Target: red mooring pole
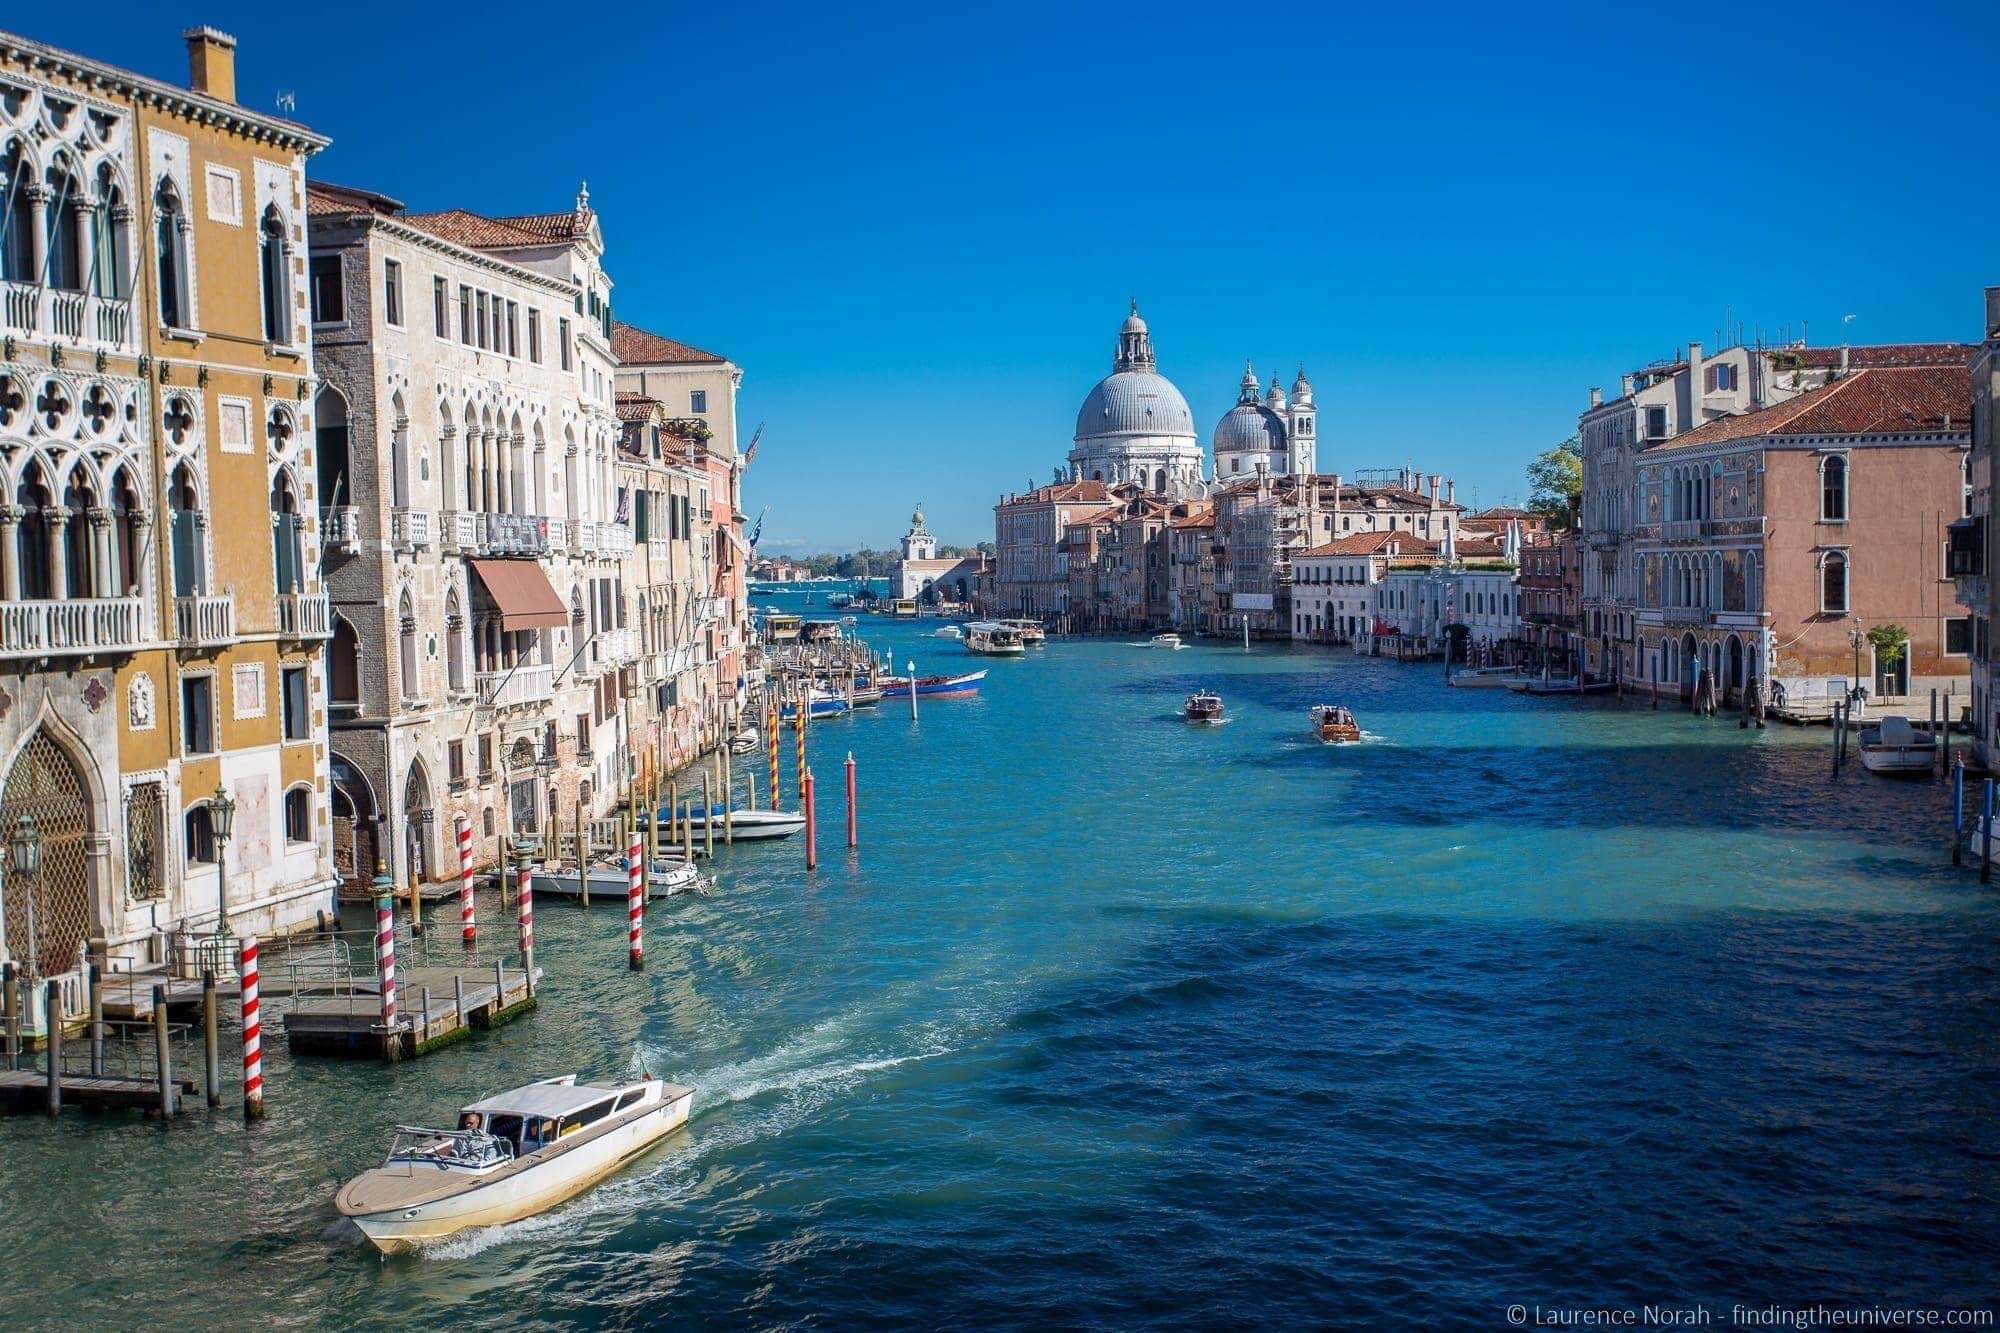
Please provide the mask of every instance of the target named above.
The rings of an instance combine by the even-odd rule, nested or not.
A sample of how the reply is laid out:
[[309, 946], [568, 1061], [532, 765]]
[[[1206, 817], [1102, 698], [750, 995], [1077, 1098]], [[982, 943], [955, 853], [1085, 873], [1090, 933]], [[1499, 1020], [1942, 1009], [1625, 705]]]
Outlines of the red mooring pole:
[[810, 769], [804, 771], [802, 782], [802, 803], [805, 816], [806, 866], [809, 871], [815, 869], [817, 864], [816, 833], [815, 782]]
[[853, 755], [849, 752], [845, 761], [846, 826], [847, 838], [847, 847], [858, 848], [856, 786], [856, 765]]
[[464, 948], [469, 951], [476, 948], [475, 902], [473, 864], [473, 835], [470, 821], [462, 813], [456, 816], [456, 836], [460, 873], [460, 899], [462, 938]]
[[518, 944], [527, 989], [530, 995], [534, 994], [535, 985], [534, 976], [533, 909], [532, 870], [525, 860], [518, 870], [517, 891], [518, 921]]
[[644, 890], [642, 875], [643, 842], [635, 824], [629, 835], [627, 859], [629, 880], [628, 901], [629, 969], [635, 971], [642, 970], [644, 965], [642, 931]]
[[260, 1119], [265, 1114], [261, 1046], [258, 943], [254, 935], [241, 939], [239, 964], [244, 1070], [244, 1115], [247, 1120]]

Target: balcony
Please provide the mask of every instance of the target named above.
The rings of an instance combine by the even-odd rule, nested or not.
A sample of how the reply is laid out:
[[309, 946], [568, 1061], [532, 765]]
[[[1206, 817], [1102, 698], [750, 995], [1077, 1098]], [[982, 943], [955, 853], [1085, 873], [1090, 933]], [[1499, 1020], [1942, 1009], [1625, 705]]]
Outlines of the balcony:
[[327, 548], [351, 555], [358, 549], [359, 539], [358, 509], [353, 505], [338, 505], [321, 510]]
[[391, 519], [392, 539], [399, 548], [408, 549], [426, 548], [433, 542], [433, 516], [431, 511], [406, 508], [393, 509]]
[[1669, 520], [1660, 525], [1662, 540], [1669, 542], [1692, 542], [1701, 540], [1704, 535], [1704, 525], [1702, 520]]
[[143, 598], [112, 598], [29, 601], [0, 604], [0, 657], [25, 658], [131, 652], [150, 636]]
[[439, 513], [443, 545], [446, 550], [469, 555], [540, 555], [549, 549], [549, 520], [539, 515], [446, 510]]
[[277, 596], [277, 628], [280, 638], [302, 641], [329, 637], [331, 632], [329, 599], [325, 594], [283, 593]]
[[630, 527], [622, 524], [583, 520], [568, 520], [564, 526], [564, 539], [571, 554], [589, 556], [622, 555], [632, 550], [633, 541]]
[[114, 351], [133, 351], [131, 304], [125, 300], [19, 282], [0, 283], [0, 327], [7, 333], [88, 344]]
[[495, 708], [513, 708], [539, 704], [549, 699], [553, 692], [555, 667], [551, 664], [523, 664], [509, 670], [482, 672], [477, 675], [477, 692], [481, 704]]
[[622, 662], [635, 656], [637, 646], [635, 632], [630, 628], [616, 628], [599, 631], [592, 642], [594, 660], [601, 663]]
[[180, 646], [187, 648], [222, 646], [234, 640], [233, 594], [203, 595], [176, 598], [174, 602], [175, 637]]

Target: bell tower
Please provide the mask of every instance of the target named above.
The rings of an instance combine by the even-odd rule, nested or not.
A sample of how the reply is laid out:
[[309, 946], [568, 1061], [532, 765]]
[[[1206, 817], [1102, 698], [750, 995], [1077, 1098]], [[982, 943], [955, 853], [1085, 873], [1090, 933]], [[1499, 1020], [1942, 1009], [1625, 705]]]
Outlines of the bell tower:
[[901, 551], [904, 561], [922, 561], [936, 559], [936, 539], [925, 529], [923, 513], [920, 506], [912, 514], [910, 531], [900, 540]]
[[1292, 387], [1287, 415], [1287, 436], [1290, 447], [1290, 472], [1296, 476], [1316, 475], [1316, 446], [1317, 442], [1316, 411], [1312, 389], [1302, 364]]

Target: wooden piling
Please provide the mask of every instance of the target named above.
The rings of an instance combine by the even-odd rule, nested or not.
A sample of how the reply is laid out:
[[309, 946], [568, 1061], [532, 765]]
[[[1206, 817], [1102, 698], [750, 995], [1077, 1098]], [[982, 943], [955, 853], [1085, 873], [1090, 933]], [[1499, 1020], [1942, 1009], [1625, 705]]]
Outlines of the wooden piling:
[[159, 1115], [169, 1122], [175, 1113], [175, 1088], [171, 1078], [169, 1029], [167, 1003], [167, 987], [157, 983], [153, 989], [153, 1011]]
[[627, 854], [628, 874], [628, 968], [633, 971], [642, 970], [644, 965], [643, 950], [643, 915], [646, 890], [642, 875], [643, 847], [635, 826], [629, 834]]
[[802, 805], [805, 817], [805, 846], [806, 868], [810, 871], [817, 868], [816, 842], [816, 821], [814, 780], [811, 772], [808, 768], [802, 776]]
[[52, 1117], [59, 1116], [61, 1109], [61, 1093], [62, 999], [59, 982], [50, 978], [45, 984], [44, 994], [47, 1031], [45, 1053], [47, 1062], [46, 1081], [47, 1088], [46, 1095], [47, 1113]]
[[704, 812], [704, 853], [712, 857], [714, 845], [714, 821], [713, 816], [714, 804], [710, 773], [705, 770], [702, 775], [703, 808]]
[[104, 1054], [105, 1030], [103, 1012], [103, 984], [101, 967], [95, 962], [91, 962], [88, 971], [89, 1037], [89, 1066], [92, 1077], [102, 1077], [104, 1073]]
[[468, 1022], [464, 993], [464, 973], [455, 971], [452, 976], [456, 1026], [463, 1028]]
[[221, 1105], [221, 1080], [218, 1029], [218, 995], [214, 969], [205, 969], [203, 975], [202, 1003], [204, 1077], [205, 1103], [212, 1108]]
[[845, 782], [847, 847], [858, 848], [856, 786], [856, 766], [854, 758], [850, 750], [845, 759]]
[[1964, 794], [1965, 772], [1962, 755], [1952, 765], [1952, 861], [1954, 866], [1962, 865], [1962, 846], [1964, 839]]
[[720, 750], [720, 760], [722, 771], [720, 782], [720, 787], [724, 808], [724, 841], [726, 846], [733, 846], [733, 765], [729, 747], [725, 744]]
[[576, 817], [575, 844], [580, 908], [587, 909], [589, 905], [588, 854], [587, 828], [580, 799], [575, 805]]
[[460, 908], [462, 945], [468, 952], [476, 948], [475, 901], [473, 867], [473, 838], [470, 820], [461, 813], [456, 816], [456, 839], [460, 873]]
[[1982, 883], [1991, 883], [1992, 846], [1995, 781], [1991, 777], [1982, 781], [1982, 795], [1981, 854], [1980, 877]]
[[414, 938], [423, 936], [424, 931], [421, 890], [422, 886], [421, 877], [413, 866], [409, 886], [411, 932]]
[[530, 997], [534, 992], [533, 888], [531, 869], [524, 863], [520, 870], [516, 903], [517, 913], [518, 947]]
[[18, 1070], [21, 1040], [21, 1017], [15, 963], [10, 959], [0, 965], [0, 1009], [4, 1009], [5, 1049], [8, 1071]]

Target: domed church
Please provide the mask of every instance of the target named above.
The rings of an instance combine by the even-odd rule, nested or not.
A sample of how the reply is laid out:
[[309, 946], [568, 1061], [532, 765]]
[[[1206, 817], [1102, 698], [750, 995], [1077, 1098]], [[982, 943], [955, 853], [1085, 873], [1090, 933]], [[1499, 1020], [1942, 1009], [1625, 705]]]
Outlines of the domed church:
[[1110, 485], [1131, 482], [1150, 492], [1178, 497], [1202, 493], [1204, 456], [1187, 402], [1174, 384], [1159, 373], [1149, 331], [1134, 302], [1120, 332], [1112, 373], [1093, 388], [1080, 409], [1069, 463], [1071, 480], [1095, 480]]
[[1287, 399], [1274, 372], [1268, 391], [1260, 400], [1257, 376], [1247, 361], [1237, 403], [1219, 422], [1213, 436], [1216, 481], [1222, 485], [1255, 478], [1261, 465], [1273, 476], [1312, 475], [1316, 469], [1316, 415], [1311, 386], [1301, 366]]

